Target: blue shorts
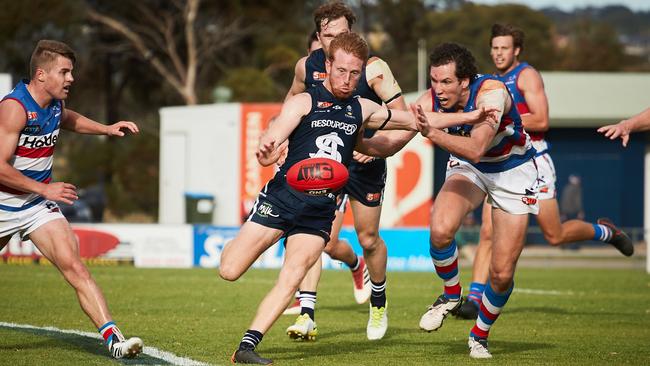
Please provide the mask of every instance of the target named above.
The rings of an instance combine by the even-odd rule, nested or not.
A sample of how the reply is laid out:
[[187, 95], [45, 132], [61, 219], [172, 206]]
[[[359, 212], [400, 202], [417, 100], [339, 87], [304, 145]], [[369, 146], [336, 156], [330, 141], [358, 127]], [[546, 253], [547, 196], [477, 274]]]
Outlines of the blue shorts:
[[342, 192], [346, 194], [368, 207], [376, 207], [381, 205], [383, 201], [383, 196], [386, 180], [386, 159], [377, 158], [369, 163], [362, 163], [352, 162], [348, 168], [349, 175], [349, 179]]
[[324, 197], [314, 200], [310, 196], [294, 191], [285, 184], [273, 184], [269, 182], [258, 196], [247, 220], [272, 228], [283, 231], [283, 237], [288, 237], [294, 234], [303, 233], [320, 236], [324, 239], [325, 243], [329, 242], [332, 225], [335, 216], [336, 204], [334, 199], [323, 199]]

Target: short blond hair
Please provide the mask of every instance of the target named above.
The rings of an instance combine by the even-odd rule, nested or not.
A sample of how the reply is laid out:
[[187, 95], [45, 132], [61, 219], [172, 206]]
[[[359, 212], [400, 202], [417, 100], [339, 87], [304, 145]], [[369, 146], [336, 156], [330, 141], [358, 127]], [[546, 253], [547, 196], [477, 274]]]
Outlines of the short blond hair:
[[63, 56], [71, 61], [74, 66], [76, 59], [75, 52], [65, 43], [53, 40], [40, 40], [37, 44], [31, 56], [30, 63], [30, 72], [32, 77], [34, 76], [38, 68], [45, 69], [59, 56]]

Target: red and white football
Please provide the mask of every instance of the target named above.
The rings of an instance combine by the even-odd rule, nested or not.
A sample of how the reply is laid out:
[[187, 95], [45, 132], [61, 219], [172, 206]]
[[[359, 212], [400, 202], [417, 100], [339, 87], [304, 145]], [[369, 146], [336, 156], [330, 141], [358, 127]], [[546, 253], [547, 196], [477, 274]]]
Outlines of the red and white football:
[[289, 168], [286, 175], [287, 183], [294, 189], [309, 195], [320, 196], [340, 190], [347, 183], [348, 177], [348, 172], [346, 167], [342, 164], [334, 160], [327, 158], [317, 157], [319, 158], [309, 158], [298, 162]]

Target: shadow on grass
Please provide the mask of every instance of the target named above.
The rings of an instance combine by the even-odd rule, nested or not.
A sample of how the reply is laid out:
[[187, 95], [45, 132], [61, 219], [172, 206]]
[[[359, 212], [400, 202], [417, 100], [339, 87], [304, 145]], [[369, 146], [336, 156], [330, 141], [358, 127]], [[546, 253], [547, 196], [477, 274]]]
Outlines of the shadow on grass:
[[35, 342], [31, 342], [8, 344], [0, 345], [0, 350], [12, 350], [45, 349], [50, 350], [58, 348], [64, 350], [70, 350], [74, 347], [78, 350], [114, 361], [120, 363], [127, 365], [173, 365], [164, 360], [142, 354], [133, 359], [123, 359], [117, 360], [112, 358], [101, 340], [80, 335], [63, 333], [55, 331], [43, 329], [31, 329], [7, 327], [0, 325], [0, 328], [6, 329], [12, 331], [35, 335], [41, 337], [47, 337], [51, 339]]
[[[277, 360], [303, 360], [308, 363], [310, 359], [318, 357], [326, 357], [349, 353], [361, 355], [365, 353], [374, 354], [383, 348], [415, 347], [426, 348], [433, 355], [468, 355], [467, 339], [463, 339], [455, 341], [441, 341], [426, 337], [418, 339], [404, 339], [405, 335], [409, 337], [427, 334], [419, 330], [411, 328], [400, 328], [392, 327], [380, 342], [367, 340], [347, 341], [342, 344], [332, 340], [346, 334], [358, 334], [361, 330], [357, 328], [334, 332], [319, 337], [320, 340], [328, 340], [323, 342], [311, 342], [304, 344], [297, 342], [289, 343], [285, 346], [264, 348], [261, 353], [266, 357]], [[541, 342], [519, 341], [499, 341], [490, 342], [490, 349], [493, 354], [512, 354], [540, 350], [547, 350], [555, 347], [555, 345]]]

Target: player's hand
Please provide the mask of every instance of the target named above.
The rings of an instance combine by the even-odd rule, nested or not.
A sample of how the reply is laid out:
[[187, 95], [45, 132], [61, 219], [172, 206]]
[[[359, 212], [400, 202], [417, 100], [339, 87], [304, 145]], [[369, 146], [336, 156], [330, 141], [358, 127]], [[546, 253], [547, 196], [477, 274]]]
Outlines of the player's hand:
[[416, 126], [418, 130], [424, 137], [428, 137], [429, 134], [432, 129], [427, 118], [425, 113], [421, 105], [411, 104], [411, 109], [416, 118]]
[[123, 137], [125, 134], [123, 129], [131, 132], [132, 133], [139, 133], [139, 129], [134, 122], [126, 121], [120, 121], [116, 123], [108, 126], [107, 125], [107, 130], [106, 135], [111, 136]]
[[256, 156], [260, 165], [267, 166], [275, 162], [276, 161], [272, 161], [272, 154], [276, 148], [276, 144], [275, 140], [266, 139], [263, 137], [260, 141], [258, 146], [258, 150], [256, 152]]
[[363, 164], [368, 163], [376, 159], [374, 157], [363, 154], [356, 151], [353, 151], [353, 159], [358, 162]]
[[465, 122], [468, 124], [477, 123], [487, 121], [493, 123], [497, 121], [497, 117], [500, 110], [499, 108], [492, 106], [481, 106], [473, 111], [465, 113], [468, 119]]
[[599, 128], [596, 132], [603, 133], [605, 137], [611, 140], [615, 140], [615, 139], [620, 137], [622, 140], [622, 146], [626, 147], [630, 137], [630, 130], [624, 120], [617, 124], [611, 125], [607, 125]]
[[288, 154], [288, 140], [287, 140], [279, 146], [278, 149], [279, 156], [277, 161], [276, 162], [276, 163], [278, 167], [283, 165], [285, 161]]
[[42, 193], [42, 195], [45, 199], [57, 202], [59, 202], [71, 205], [78, 197], [75, 186], [71, 184], [63, 182], [56, 182], [54, 183], [47, 184], [45, 189]]

